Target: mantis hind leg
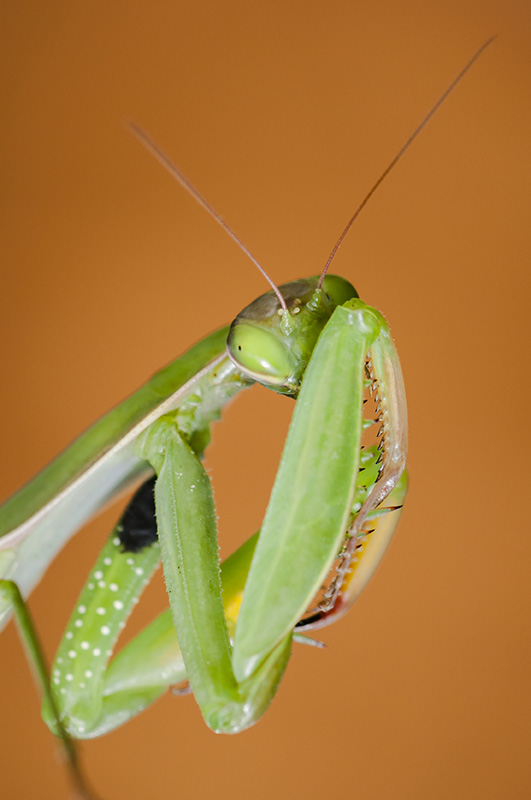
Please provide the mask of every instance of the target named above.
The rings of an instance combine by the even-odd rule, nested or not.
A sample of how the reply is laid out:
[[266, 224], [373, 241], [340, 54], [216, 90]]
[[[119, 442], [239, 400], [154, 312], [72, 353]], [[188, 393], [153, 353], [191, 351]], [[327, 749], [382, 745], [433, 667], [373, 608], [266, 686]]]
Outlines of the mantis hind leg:
[[69, 773], [76, 792], [76, 796], [82, 800], [96, 800], [96, 796], [89, 786], [81, 768], [76, 750], [72, 740], [61, 720], [59, 709], [50, 685], [49, 673], [41, 644], [28, 607], [16, 583], [9, 580], [0, 580], [0, 595], [11, 602], [14, 610], [14, 618], [30, 665], [36, 681], [43, 694], [44, 701], [53, 720], [52, 730], [61, 740]]

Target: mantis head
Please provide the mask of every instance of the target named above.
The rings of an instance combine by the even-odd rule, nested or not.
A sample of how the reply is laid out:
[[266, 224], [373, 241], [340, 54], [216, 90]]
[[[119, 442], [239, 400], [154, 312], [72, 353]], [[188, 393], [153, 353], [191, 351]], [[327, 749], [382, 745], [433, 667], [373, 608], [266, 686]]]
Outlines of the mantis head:
[[263, 294], [240, 312], [232, 323], [227, 340], [227, 352], [234, 364], [248, 377], [280, 393], [297, 396], [305, 367], [321, 331], [336, 307], [350, 299], [359, 297], [356, 291], [347, 280], [335, 275], [326, 275], [321, 288], [318, 287], [319, 276], [294, 281], [278, 287], [287, 309], [282, 308], [274, 290]]

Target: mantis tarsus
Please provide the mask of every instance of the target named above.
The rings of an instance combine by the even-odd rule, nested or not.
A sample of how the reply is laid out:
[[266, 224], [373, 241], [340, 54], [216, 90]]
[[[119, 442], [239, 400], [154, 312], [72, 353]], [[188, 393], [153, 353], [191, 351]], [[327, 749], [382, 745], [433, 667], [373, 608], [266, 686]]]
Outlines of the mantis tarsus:
[[[43, 717], [50, 728], [64, 740], [80, 789], [84, 791], [69, 738], [94, 738], [117, 727], [142, 710], [171, 686], [188, 680], [206, 722], [215, 732], [238, 733], [256, 722], [271, 702], [289, 659], [292, 639], [304, 641], [306, 631], [331, 623], [348, 610], [378, 564], [396, 527], [406, 490], [405, 464], [407, 444], [405, 395], [398, 358], [386, 321], [377, 310], [363, 303], [348, 280], [327, 274], [330, 262], [361, 209], [422, 128], [488, 44], [488, 40], [458, 75], [378, 180], [345, 227], [320, 276], [276, 286], [242, 311], [231, 325], [207, 336], [89, 429], [0, 509], [0, 613], [7, 619], [12, 606], [44, 689]], [[260, 534], [252, 537], [219, 568], [215, 514], [210, 483], [201, 463], [212, 423], [237, 392], [256, 381], [297, 400], [286, 444]], [[89, 518], [119, 491], [143, 482], [102, 551], [76, 605], [56, 657], [50, 683], [24, 600], [66, 541]], [[171, 607], [110, 661], [116, 640], [143, 588], [161, 559]], [[257, 263], [224, 221], [140, 130], [133, 128], [141, 140]], [[374, 441], [364, 448], [363, 433], [377, 421]], [[369, 398], [370, 419], [362, 407]]]

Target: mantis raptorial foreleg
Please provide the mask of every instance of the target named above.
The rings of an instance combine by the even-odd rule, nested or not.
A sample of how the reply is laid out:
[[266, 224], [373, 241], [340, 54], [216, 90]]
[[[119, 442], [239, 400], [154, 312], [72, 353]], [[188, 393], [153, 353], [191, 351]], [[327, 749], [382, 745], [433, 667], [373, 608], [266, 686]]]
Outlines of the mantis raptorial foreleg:
[[263, 712], [271, 700], [288, 661], [291, 641], [291, 632], [268, 654], [253, 680], [246, 685], [239, 684], [235, 678], [231, 661], [231, 649], [222, 602], [215, 511], [209, 479], [197, 456], [183, 439], [171, 419], [161, 418], [145, 433], [139, 443], [139, 452], [151, 462], [158, 475], [155, 493], [157, 521], [164, 573], [172, 613], [190, 684], [207, 724], [217, 732], [238, 732], [254, 722]]
[[[144, 709], [170, 687], [187, 679], [187, 673], [169, 610], [162, 613], [111, 660], [115, 644], [143, 589], [160, 560], [159, 541], [143, 542], [138, 547], [138, 531], [135, 544], [129, 541], [130, 531], [123, 532], [128, 510], [137, 505], [134, 500], [112, 533], [92, 569], [72, 614], [54, 661], [51, 682], [55, 699], [55, 709], [44, 695], [43, 716], [50, 728], [58, 733], [57, 717], [72, 736], [81, 739], [99, 736], [121, 725]], [[225, 616], [232, 632], [257, 537], [253, 536], [226, 561], [221, 568]], [[166, 434], [181, 441], [174, 422], [164, 419], [159, 423], [167, 429], [161, 433], [157, 422], [150, 435], [162, 440]], [[153, 480], [145, 486], [151, 493], [151, 502], [143, 511], [154, 516]], [[195, 455], [190, 459], [203, 469]], [[129, 548], [124, 550], [124, 540]]]
[[[359, 470], [362, 427], [362, 411], [366, 355], [379, 333], [379, 319], [361, 300], [353, 299], [338, 307], [322, 332], [305, 375], [253, 562], [236, 631], [234, 662], [235, 672], [241, 679], [250, 675], [267, 652], [294, 627], [322, 583], [342, 543], [352, 510], [356, 479]], [[271, 601], [278, 612], [273, 616], [269, 610]]]

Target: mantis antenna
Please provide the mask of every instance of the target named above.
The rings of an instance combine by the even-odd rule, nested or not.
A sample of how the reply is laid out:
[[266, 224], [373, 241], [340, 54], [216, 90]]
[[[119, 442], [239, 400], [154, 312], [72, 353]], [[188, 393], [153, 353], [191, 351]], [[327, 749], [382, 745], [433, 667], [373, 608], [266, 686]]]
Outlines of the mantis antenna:
[[179, 169], [149, 136], [146, 132], [135, 123], [129, 123], [128, 128], [145, 147], [178, 182], [209, 214], [224, 230], [255, 265], [271, 286], [277, 297], [284, 313], [288, 313], [287, 305], [277, 286], [245, 245], [223, 218], [210, 204], [191, 183]]
[[415, 130], [410, 136], [383, 172], [355, 211], [337, 240], [330, 254], [320, 277], [317, 289], [321, 288], [324, 278], [333, 259], [354, 222], [375, 192], [399, 160], [423, 129], [431, 118], [469, 70], [487, 47], [488, 47], [497, 36], [492, 36], [480, 47], [447, 88], [421, 122]]
[[[141, 127], [134, 123], [129, 123], [128, 128], [143, 145], [178, 182], [209, 214], [225, 231], [254, 264], [270, 285], [275, 293], [284, 312], [288, 313], [287, 305], [281, 293], [276, 285], [265, 270], [242, 241], [218, 212], [209, 203], [162, 150]], [[484, 51], [497, 36], [492, 36], [480, 47], [447, 88], [391, 161], [354, 212], [334, 245], [320, 276], [317, 289], [320, 289], [330, 265], [338, 250], [356, 219], [381, 184], [442, 104]]]

